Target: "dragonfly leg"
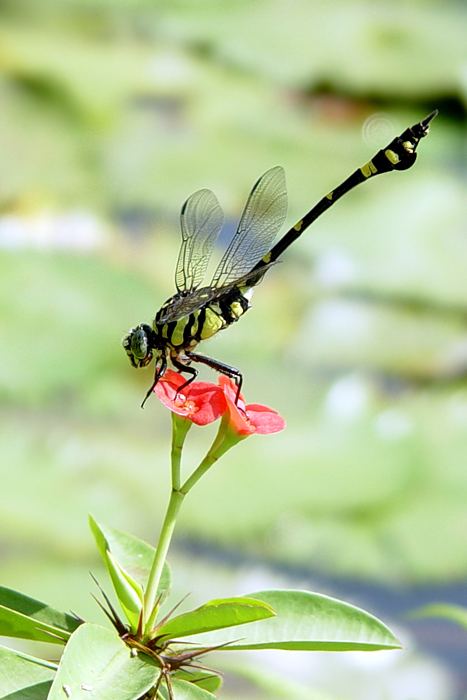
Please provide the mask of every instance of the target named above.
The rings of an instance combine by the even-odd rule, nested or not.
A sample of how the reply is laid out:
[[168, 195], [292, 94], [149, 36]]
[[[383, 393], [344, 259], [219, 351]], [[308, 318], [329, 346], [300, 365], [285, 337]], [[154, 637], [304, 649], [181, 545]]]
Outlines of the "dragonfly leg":
[[173, 365], [181, 372], [185, 372], [191, 375], [176, 391], [176, 397], [178, 397], [178, 394], [191, 383], [194, 381], [198, 374], [198, 371], [194, 368], [184, 364], [177, 359], [176, 357], [172, 357], [171, 360]]
[[233, 367], [214, 359], [190, 351], [186, 351], [185, 354], [190, 360], [204, 364], [218, 372], [234, 380], [237, 387], [235, 401], [237, 405], [243, 381], [243, 376], [239, 370]]
[[154, 380], [145, 397], [140, 407], [143, 408], [147, 400], [152, 393], [159, 380], [164, 374], [166, 370], [167, 366], [167, 362], [166, 357], [162, 354], [160, 365], [156, 365]]

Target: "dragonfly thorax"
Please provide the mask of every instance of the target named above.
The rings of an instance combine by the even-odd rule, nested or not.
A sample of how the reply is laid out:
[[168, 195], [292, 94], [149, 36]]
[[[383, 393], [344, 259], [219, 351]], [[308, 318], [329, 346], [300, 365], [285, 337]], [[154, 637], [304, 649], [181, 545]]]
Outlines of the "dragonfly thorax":
[[213, 336], [239, 319], [250, 306], [248, 299], [235, 286], [213, 300], [209, 296], [209, 287], [197, 290], [200, 297], [206, 294], [206, 303], [191, 312], [171, 320], [170, 311], [186, 295], [179, 293], [170, 298], [161, 308], [154, 319], [153, 328], [156, 346], [166, 348], [171, 357], [184, 350], [193, 350], [198, 343]]

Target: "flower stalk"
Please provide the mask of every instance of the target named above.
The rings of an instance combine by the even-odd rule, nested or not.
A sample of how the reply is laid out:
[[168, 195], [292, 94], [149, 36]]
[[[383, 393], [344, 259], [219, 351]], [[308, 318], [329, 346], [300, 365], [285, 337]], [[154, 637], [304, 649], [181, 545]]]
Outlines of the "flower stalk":
[[201, 478], [219, 459], [223, 455], [232, 447], [245, 437], [240, 435], [234, 431], [229, 429], [229, 416], [225, 414], [221, 421], [217, 435], [210, 449], [202, 461], [199, 465], [185, 482], [181, 488], [182, 493], [186, 495]]
[[162, 525], [161, 531], [152, 566], [149, 575], [143, 602], [143, 628], [144, 634], [149, 634], [153, 625], [158, 611], [156, 601], [158, 589], [165, 561], [174, 530], [177, 516], [185, 494], [180, 491], [181, 477], [181, 461], [183, 446], [188, 432], [192, 424], [190, 420], [172, 412], [171, 476], [172, 488], [167, 511]]
[[[195, 382], [187, 387], [183, 394], [179, 393], [179, 388], [184, 381], [180, 375], [169, 370], [156, 387], [155, 392], [161, 400], [172, 412], [171, 483], [172, 490], [150, 573], [148, 579], [143, 601], [143, 636], [150, 638], [157, 617], [158, 609], [157, 593], [163, 569], [174, 531], [177, 517], [184, 498], [201, 478], [229, 449], [249, 435], [256, 432], [264, 434], [282, 430], [285, 426], [283, 419], [274, 411], [264, 406], [253, 404], [245, 406], [242, 396], [236, 398], [237, 389], [227, 377], [220, 377], [218, 386], [202, 382]], [[222, 417], [218, 432], [206, 456], [183, 484], [181, 478], [181, 462], [183, 446], [188, 432], [192, 424], [205, 425], [218, 419]]]
[[172, 489], [167, 510], [162, 527], [154, 559], [149, 576], [143, 602], [143, 634], [149, 636], [159, 609], [156, 602], [158, 588], [165, 560], [169, 549], [177, 518], [184, 496], [180, 491]]

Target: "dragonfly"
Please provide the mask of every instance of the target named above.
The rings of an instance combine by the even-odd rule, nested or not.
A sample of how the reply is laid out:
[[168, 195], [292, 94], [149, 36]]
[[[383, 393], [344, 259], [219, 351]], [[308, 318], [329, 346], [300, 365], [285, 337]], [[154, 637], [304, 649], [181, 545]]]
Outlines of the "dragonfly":
[[344, 195], [358, 185], [377, 175], [395, 170], [406, 170], [414, 164], [417, 156], [416, 150], [420, 140], [428, 134], [430, 122], [438, 114], [436, 109], [423, 120], [408, 128], [323, 198], [274, 245], [274, 240], [285, 220], [287, 211], [287, 195], [284, 169], [279, 165], [266, 171], [257, 181], [250, 192], [237, 229], [220, 261], [209, 286], [201, 286], [217, 239], [223, 226], [224, 216], [215, 194], [210, 189], [201, 189], [190, 196], [182, 206], [180, 214], [182, 241], [175, 272], [176, 293], [165, 302], [157, 313], [151, 325], [143, 323], [129, 330], [121, 342], [134, 368], [146, 368], [155, 359], [154, 379], [142, 403], [143, 406], [170, 365], [183, 375], [189, 375], [178, 389], [178, 395], [195, 379], [199, 371], [192, 364], [201, 363], [232, 379], [237, 387], [236, 402], [239, 398], [243, 380], [242, 372], [234, 367], [195, 351], [199, 343], [210, 338], [239, 320], [251, 306], [251, 297], [254, 287], [261, 282], [266, 272], [277, 263], [280, 256], [314, 221]]

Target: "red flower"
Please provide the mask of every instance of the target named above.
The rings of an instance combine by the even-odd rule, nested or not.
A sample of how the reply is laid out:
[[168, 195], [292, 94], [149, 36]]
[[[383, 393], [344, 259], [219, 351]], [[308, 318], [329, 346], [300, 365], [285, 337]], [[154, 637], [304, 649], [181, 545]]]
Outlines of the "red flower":
[[178, 394], [176, 390], [186, 382], [181, 374], [168, 369], [155, 387], [155, 392], [159, 399], [173, 412], [188, 419], [198, 425], [207, 425], [224, 415], [228, 416], [228, 425], [238, 437], [245, 437], [251, 434], [267, 434], [282, 431], [285, 427], [285, 421], [275, 410], [259, 404], [250, 404], [245, 406], [244, 397], [240, 394], [238, 403], [235, 402], [237, 391], [235, 383], [224, 375], [219, 376], [219, 386], [206, 382], [193, 382], [188, 385]]
[[188, 419], [198, 425], [206, 425], [216, 420], [227, 411], [227, 402], [223, 391], [219, 386], [205, 382], [193, 382], [185, 387], [178, 395], [176, 390], [187, 381], [180, 374], [168, 369], [158, 383], [154, 390], [159, 399], [173, 412]]
[[268, 434], [278, 432], [285, 428], [285, 420], [275, 411], [269, 407], [258, 404], [250, 404], [245, 406], [244, 399], [241, 393], [237, 403], [235, 402], [237, 391], [235, 383], [224, 375], [220, 375], [218, 381], [223, 390], [227, 403], [227, 409], [230, 415], [230, 426], [238, 435], [245, 436], [255, 433], [260, 434]]

